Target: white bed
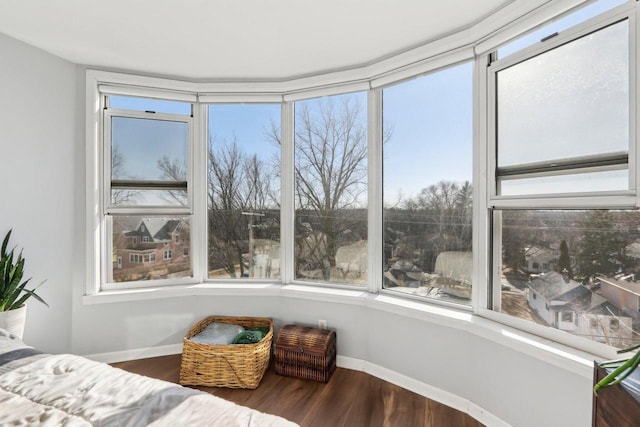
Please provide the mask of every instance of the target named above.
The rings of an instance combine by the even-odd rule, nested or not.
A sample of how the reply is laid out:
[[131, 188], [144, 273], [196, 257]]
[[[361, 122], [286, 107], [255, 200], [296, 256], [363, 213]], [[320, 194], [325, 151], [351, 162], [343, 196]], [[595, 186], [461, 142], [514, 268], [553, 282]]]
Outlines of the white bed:
[[292, 427], [297, 425], [277, 416], [262, 413], [233, 403], [209, 394], [171, 383], [134, 374], [78, 356], [66, 354], [60, 355], [43, 354], [23, 343], [20, 339], [0, 329], [0, 425], [57, 426], [151, 426]]

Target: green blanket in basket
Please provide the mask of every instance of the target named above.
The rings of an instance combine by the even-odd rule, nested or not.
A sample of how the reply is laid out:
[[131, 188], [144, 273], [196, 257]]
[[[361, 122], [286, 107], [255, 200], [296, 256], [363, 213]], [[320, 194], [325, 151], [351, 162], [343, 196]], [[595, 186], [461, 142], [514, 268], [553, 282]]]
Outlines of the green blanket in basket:
[[235, 344], [251, 344], [260, 342], [269, 331], [270, 327], [263, 327], [259, 328], [256, 328], [244, 331], [236, 335], [232, 343]]

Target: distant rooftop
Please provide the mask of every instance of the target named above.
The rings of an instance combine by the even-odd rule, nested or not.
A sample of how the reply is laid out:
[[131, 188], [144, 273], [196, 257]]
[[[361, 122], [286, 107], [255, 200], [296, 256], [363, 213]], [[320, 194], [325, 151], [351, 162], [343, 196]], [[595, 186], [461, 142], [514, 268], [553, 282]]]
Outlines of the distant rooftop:
[[615, 278], [603, 276], [598, 276], [598, 279], [602, 282], [606, 283], [617, 288], [622, 289], [635, 295], [640, 296], [640, 283], [622, 278]]
[[541, 296], [550, 301], [582, 285], [579, 283], [570, 279], [565, 280], [565, 279], [561, 274], [554, 271], [551, 271], [532, 280], [528, 285], [532, 289]]

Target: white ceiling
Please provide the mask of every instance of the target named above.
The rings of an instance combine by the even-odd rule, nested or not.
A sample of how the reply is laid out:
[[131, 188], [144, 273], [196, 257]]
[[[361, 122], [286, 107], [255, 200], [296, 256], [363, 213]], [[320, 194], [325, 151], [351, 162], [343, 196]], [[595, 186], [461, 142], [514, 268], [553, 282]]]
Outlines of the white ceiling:
[[358, 67], [470, 27], [508, 4], [513, 0], [107, 0], [1, 0], [0, 5], [0, 32], [38, 47], [75, 63], [121, 70], [195, 79], [255, 79], [278, 80]]

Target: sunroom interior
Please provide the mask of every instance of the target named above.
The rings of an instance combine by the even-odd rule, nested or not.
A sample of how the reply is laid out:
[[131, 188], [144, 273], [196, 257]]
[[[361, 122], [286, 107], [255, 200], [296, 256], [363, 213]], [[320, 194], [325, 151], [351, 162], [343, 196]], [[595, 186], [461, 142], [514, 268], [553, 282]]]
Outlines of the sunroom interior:
[[55, 2], [40, 1], [0, 3], [0, 125], [1, 233], [11, 230], [28, 259], [28, 275], [46, 282], [39, 291], [50, 307], [30, 302], [24, 341], [46, 352], [79, 354], [108, 363], [181, 352], [184, 333], [197, 321], [212, 314], [272, 317], [277, 326], [293, 323], [317, 326], [321, 320], [338, 333], [338, 366], [363, 371], [465, 412], [488, 426], [588, 425], [591, 421], [593, 361], [614, 358], [616, 350], [640, 342], [640, 231], [637, 134], [637, 2], [632, 0], [512, 0], [428, 2], [352, 1], [141, 2], [113, 1], [107, 4], [68, 0]]

